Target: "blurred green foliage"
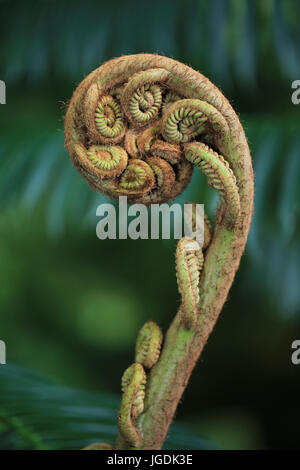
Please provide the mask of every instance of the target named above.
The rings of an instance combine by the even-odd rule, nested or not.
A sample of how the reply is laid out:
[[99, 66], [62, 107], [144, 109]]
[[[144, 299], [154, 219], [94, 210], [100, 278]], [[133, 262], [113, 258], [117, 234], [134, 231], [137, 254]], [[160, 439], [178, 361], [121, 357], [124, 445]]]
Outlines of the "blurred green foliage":
[[[72, 166], [63, 145], [63, 117], [67, 101], [82, 78], [104, 61], [122, 54], [145, 52], [164, 54], [189, 64], [209, 77], [228, 97], [239, 114], [251, 148], [256, 179], [255, 212], [246, 252], [228, 300], [178, 410], [178, 417], [193, 426], [199, 434], [213, 439], [220, 448], [299, 448], [297, 422], [300, 418], [298, 400], [300, 389], [299, 370], [290, 362], [291, 342], [300, 337], [300, 223], [300, 108], [291, 103], [291, 82], [300, 78], [300, 2], [296, 0], [183, 0], [143, 2], [132, 0], [125, 2], [115, 0], [112, 4], [100, 1], [46, 1], [0, 2], [0, 77], [7, 85], [7, 104], [0, 107], [0, 235], [0, 307], [1, 311], [0, 338], [6, 341], [8, 361], [41, 371], [64, 384], [107, 393], [119, 393], [119, 382], [122, 372], [132, 360], [137, 331], [147, 319], [154, 319], [166, 330], [179, 304], [174, 267], [175, 241], [99, 241], [95, 235], [97, 205], [107, 198], [92, 192]], [[194, 171], [192, 182], [176, 202], [196, 201], [204, 204], [211, 216], [217, 200], [199, 173]], [[16, 368], [14, 376], [22, 375]]]
[[[118, 431], [117, 422], [119, 399], [114, 395], [86, 392], [56, 385], [19, 367], [8, 365], [0, 376], [0, 431], [1, 435], [0, 449], [25, 450], [29, 449], [40, 450], [80, 449], [94, 442], [109, 442], [113, 444]], [[164, 449], [213, 449], [212, 443], [195, 436], [188, 427], [176, 423], [170, 429], [164, 445]]]

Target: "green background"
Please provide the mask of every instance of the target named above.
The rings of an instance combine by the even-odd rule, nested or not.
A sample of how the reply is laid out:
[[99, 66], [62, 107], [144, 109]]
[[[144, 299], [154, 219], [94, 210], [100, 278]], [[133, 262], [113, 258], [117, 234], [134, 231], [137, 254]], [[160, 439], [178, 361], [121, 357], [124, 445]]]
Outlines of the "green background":
[[[194, 434], [209, 440], [218, 448], [299, 448], [299, 420], [300, 368], [291, 364], [292, 342], [300, 337], [300, 223], [300, 107], [291, 103], [291, 82], [300, 78], [300, 2], [295, 0], [267, 0], [153, 1], [78, 1], [0, 2], [0, 78], [7, 83], [7, 105], [0, 105], [0, 312], [0, 337], [7, 345], [7, 366], [0, 366], [0, 382], [13, 363], [48, 377], [58, 384], [119, 397], [121, 372], [132, 362], [136, 334], [146, 320], [153, 319], [166, 330], [180, 303], [174, 268], [175, 240], [99, 241], [96, 236], [96, 206], [108, 199], [92, 191], [73, 167], [64, 148], [63, 121], [66, 107], [74, 89], [84, 76], [110, 58], [132, 53], [149, 52], [165, 55], [186, 63], [204, 74], [224, 92], [239, 115], [249, 141], [255, 173], [255, 213], [245, 254], [221, 316], [197, 366], [177, 412], [176, 419], [188, 425]], [[211, 216], [217, 199], [196, 170], [190, 186], [175, 202], [196, 201], [204, 204]], [[3, 381], [1, 409], [8, 410], [9, 391], [4, 388]], [[10, 376], [18, 390], [22, 371], [13, 368]]]

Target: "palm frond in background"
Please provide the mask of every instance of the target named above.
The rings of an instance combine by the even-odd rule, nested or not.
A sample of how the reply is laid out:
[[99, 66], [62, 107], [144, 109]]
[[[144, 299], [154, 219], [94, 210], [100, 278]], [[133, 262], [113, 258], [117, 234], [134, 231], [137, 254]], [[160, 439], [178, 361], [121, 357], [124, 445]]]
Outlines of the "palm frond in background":
[[[0, 449], [12, 450], [23, 449], [80, 449], [93, 442], [109, 442], [113, 444], [118, 433], [117, 420], [119, 401], [118, 396], [103, 394], [95, 394], [56, 385], [39, 376], [16, 366], [8, 365], [0, 369]], [[196, 437], [188, 427], [175, 424], [170, 431], [164, 447], [166, 449], [208, 449], [213, 447], [211, 442]]]
[[183, 60], [200, 70], [225, 89], [259, 92], [261, 86], [268, 87], [271, 82], [275, 85], [295, 78], [300, 73], [299, 24], [300, 5], [298, 0], [244, 0], [213, 0], [209, 2], [196, 0], [151, 2], [151, 8], [146, 8], [139, 0], [115, 1], [113, 10], [106, 1], [78, 1], [74, 9], [65, 1], [40, 2], [39, 7], [35, 8], [36, 2], [28, 1], [16, 5], [2, 1], [1, 30], [1, 66], [4, 79], [10, 84], [23, 83], [34, 85], [42, 80], [44, 84], [56, 81], [76, 83], [85, 75], [104, 61], [121, 54], [142, 52], [157, 52]]

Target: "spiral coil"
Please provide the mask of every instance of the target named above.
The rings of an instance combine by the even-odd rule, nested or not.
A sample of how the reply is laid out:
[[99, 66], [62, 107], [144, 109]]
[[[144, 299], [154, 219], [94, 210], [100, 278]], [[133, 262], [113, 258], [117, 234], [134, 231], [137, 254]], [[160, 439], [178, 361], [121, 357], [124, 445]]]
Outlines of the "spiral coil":
[[[223, 116], [215, 107], [201, 99], [193, 97], [196, 93], [184, 86], [186, 71], [181, 69], [175, 61], [162, 57], [143, 54], [135, 56], [126, 56], [108, 62], [93, 72], [79, 85], [72, 98], [66, 115], [65, 132], [66, 146], [75, 165], [91, 186], [109, 196], [115, 198], [121, 195], [127, 195], [130, 202], [136, 202], [148, 204], [170, 201], [184, 190], [190, 181], [195, 165], [205, 173], [204, 165], [199, 165], [195, 159], [191, 158], [191, 151], [186, 144], [212, 144], [212, 152], [218, 151], [218, 134], [227, 132], [228, 126]], [[226, 197], [225, 191], [231, 185], [213, 183], [213, 187], [218, 190], [221, 186], [220, 194], [223, 206], [229, 201], [234, 202], [235, 209], [228, 219], [232, 224], [239, 215], [238, 192], [237, 187], [232, 197]], [[228, 161], [226, 163], [226, 173], [223, 179], [227, 177], [234, 183]], [[149, 58], [147, 66], [145, 58]]]

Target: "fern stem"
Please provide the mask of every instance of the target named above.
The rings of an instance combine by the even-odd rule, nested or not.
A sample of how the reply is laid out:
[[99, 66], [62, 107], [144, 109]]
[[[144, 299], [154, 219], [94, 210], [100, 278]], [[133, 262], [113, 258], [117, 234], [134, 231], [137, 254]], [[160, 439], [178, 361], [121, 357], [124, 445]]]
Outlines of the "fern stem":
[[[92, 73], [79, 85], [72, 98], [66, 115], [65, 128], [66, 145], [74, 165], [93, 188], [113, 197], [123, 194], [128, 195], [130, 202], [141, 202], [148, 204], [169, 201], [182, 192], [189, 182], [195, 165], [206, 175], [207, 181], [220, 195], [221, 203], [216, 215], [215, 227], [205, 247], [205, 254], [197, 256], [189, 250], [185, 253], [185, 241], [180, 241], [177, 252], [177, 275], [183, 303], [168, 330], [159, 358], [155, 344], [148, 349], [155, 354], [155, 361], [150, 360], [151, 368], [147, 372], [147, 384], [144, 392], [144, 369], [141, 363], [134, 363], [129, 370], [134, 372], [124, 389], [120, 412], [120, 434], [114, 448], [160, 449], [162, 445], [176, 409], [196, 363], [222, 309], [242, 255], [250, 226], [253, 207], [253, 176], [250, 153], [242, 127], [234, 111], [222, 94], [210, 81], [198, 72], [174, 60], [150, 54], [139, 54], [111, 60]], [[147, 345], [143, 340], [138, 347]]]

